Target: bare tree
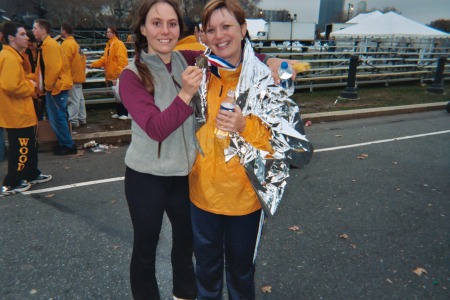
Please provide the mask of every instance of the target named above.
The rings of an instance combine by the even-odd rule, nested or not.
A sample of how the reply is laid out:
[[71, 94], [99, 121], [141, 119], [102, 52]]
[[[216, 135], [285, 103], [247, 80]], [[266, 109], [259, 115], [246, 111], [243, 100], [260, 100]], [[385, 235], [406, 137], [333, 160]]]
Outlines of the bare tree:
[[[131, 26], [136, 9], [139, 4], [139, 0], [73, 0], [68, 1], [54, 0], [13, 0], [1, 4], [1, 9], [5, 10], [5, 16], [8, 17], [15, 15], [20, 16], [27, 15], [33, 18], [39, 18], [39, 12], [45, 12], [45, 18], [55, 27], [59, 26], [66, 21], [76, 27], [84, 27], [82, 28], [114, 26], [128, 28]], [[208, 0], [179, 0], [185, 21], [189, 23], [201, 21], [201, 13]], [[254, 17], [258, 15], [258, 9], [256, 5], [262, 0], [238, 0], [246, 12], [247, 17]]]
[[439, 20], [435, 20], [430, 23], [429, 26], [434, 28], [445, 32], [450, 33], [450, 19], [437, 19]]
[[396, 7], [392, 6], [386, 6], [381, 9], [377, 8], [373, 8], [369, 10], [368, 11], [368, 12], [379, 11], [383, 13], [392, 12], [394, 12], [398, 14], [402, 14]]
[[[197, 22], [197, 23], [201, 22], [201, 15], [204, 7], [209, 0], [180, 0], [180, 5], [182, 9], [185, 19], [191, 22]], [[259, 10], [257, 4], [262, 0], [238, 0], [246, 13], [247, 18], [259, 17]]]

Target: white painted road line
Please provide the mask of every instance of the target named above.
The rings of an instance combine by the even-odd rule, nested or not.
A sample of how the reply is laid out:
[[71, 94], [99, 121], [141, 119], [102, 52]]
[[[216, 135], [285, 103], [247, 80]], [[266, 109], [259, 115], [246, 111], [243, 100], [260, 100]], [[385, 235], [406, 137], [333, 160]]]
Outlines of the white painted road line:
[[120, 177], [106, 179], [91, 181], [77, 183], [66, 185], [55, 187], [43, 189], [28, 191], [23, 192], [22, 194], [27, 195], [31, 194], [40, 193], [52, 192], [54, 191], [67, 189], [77, 187], [92, 185], [111, 182], [124, 180], [124, 176]]
[[[389, 142], [410, 139], [429, 136], [441, 134], [450, 133], [450, 130], [441, 131], [428, 133], [409, 136], [400, 137], [389, 139], [374, 141], [363, 143], [341, 146], [333, 147], [329, 148], [317, 149], [313, 152], [323, 152], [351, 148], [369, 145]], [[26, 195], [40, 193], [44, 193], [67, 189], [77, 187], [106, 183], [124, 180], [124, 177], [119, 177], [99, 180], [83, 182], [66, 185], [62, 186], [43, 189], [28, 191], [23, 192], [22, 194]]]
[[317, 149], [313, 151], [315, 152], [322, 152], [338, 150], [342, 149], [351, 148], [369, 145], [383, 143], [402, 140], [410, 139], [429, 136], [441, 134], [450, 133], [450, 130], [444, 130], [446, 131], [433, 132], [431, 133], [421, 134], [409, 136], [400, 137], [389, 139], [374, 141], [363, 143], [349, 145], [333, 147], [329, 148]]

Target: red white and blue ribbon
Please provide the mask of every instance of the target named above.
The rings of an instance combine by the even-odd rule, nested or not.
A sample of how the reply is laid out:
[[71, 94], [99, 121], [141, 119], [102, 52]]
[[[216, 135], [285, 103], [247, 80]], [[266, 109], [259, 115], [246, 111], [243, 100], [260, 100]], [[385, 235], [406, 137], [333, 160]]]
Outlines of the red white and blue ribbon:
[[238, 68], [225, 60], [217, 56], [211, 54], [207, 54], [206, 56], [210, 65], [218, 67], [229, 70], [229, 71], [233, 71], [237, 69]]

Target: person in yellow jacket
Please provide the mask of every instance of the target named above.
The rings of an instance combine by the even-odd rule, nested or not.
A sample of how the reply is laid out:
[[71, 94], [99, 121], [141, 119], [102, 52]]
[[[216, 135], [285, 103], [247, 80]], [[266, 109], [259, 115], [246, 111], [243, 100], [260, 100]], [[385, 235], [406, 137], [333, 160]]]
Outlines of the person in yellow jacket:
[[67, 113], [68, 92], [72, 87], [73, 83], [71, 74], [71, 70], [66, 57], [60, 45], [49, 35], [50, 28], [50, 23], [44, 19], [39, 19], [34, 22], [32, 31], [37, 40], [40, 41], [40, 50], [38, 54], [38, 64], [36, 70], [36, 77], [38, 81], [38, 91], [45, 90], [46, 96], [46, 104], [47, 114], [52, 128], [58, 140], [58, 145], [53, 150], [53, 155], [69, 155], [77, 153], [77, 148], [72, 139], [68, 124]]
[[204, 51], [206, 48], [204, 44], [202, 44], [202, 36], [204, 36], [204, 34], [200, 27], [198, 23], [194, 23], [194, 28], [193, 35], [189, 35], [178, 41], [177, 45], [174, 49], [174, 51], [185, 50], [199, 50]]
[[73, 127], [78, 127], [82, 124], [86, 124], [86, 111], [84, 98], [82, 90], [82, 85], [86, 80], [86, 56], [83, 54], [79, 45], [76, 41], [73, 35], [73, 27], [65, 22], [61, 27], [61, 36], [65, 39], [61, 45], [61, 46], [65, 53], [70, 66], [73, 82], [73, 86], [71, 90], [69, 90], [69, 95], [67, 108], [70, 121]]
[[[112, 27], [108, 27], [107, 32], [108, 42], [107, 42], [103, 56], [98, 60], [91, 63], [88, 67], [95, 68], [104, 68], [105, 72], [105, 79], [109, 85], [115, 86], [118, 78], [122, 71], [128, 64], [128, 59], [127, 50], [125, 45], [118, 37], [118, 32], [116, 28]], [[128, 120], [128, 112], [124, 106], [119, 99], [115, 96], [116, 103], [116, 107], [117, 113], [112, 115], [112, 118], [118, 118], [122, 120]]]
[[[0, 128], [0, 162], [4, 161], [6, 156], [6, 147], [4, 137], [4, 130], [1, 126]], [[3, 46], [3, 35], [2, 31], [3, 29], [3, 24], [0, 24], [0, 51], [2, 50]]]
[[[24, 67], [27, 78], [35, 79], [35, 75], [37, 65], [38, 53], [38, 44], [37, 40], [31, 30], [27, 30], [28, 44], [27, 48], [22, 50], [21, 54], [24, 59]], [[43, 120], [43, 113], [45, 109], [45, 96], [44, 92], [38, 95], [37, 92], [33, 97], [33, 101], [37, 117], [39, 121]]]
[[[34, 109], [32, 96], [35, 92], [36, 82], [26, 78], [24, 68], [24, 61], [20, 53], [27, 45], [28, 38], [24, 26], [20, 24], [11, 22], [6, 22], [3, 27], [3, 33], [5, 44], [0, 54], [0, 94], [0, 127], [5, 128], [8, 134], [9, 147], [8, 162], [8, 172], [3, 181], [0, 197], [11, 195], [28, 190], [32, 185], [49, 181], [52, 179], [52, 175], [43, 175], [38, 168], [38, 160], [36, 136], [36, 132], [37, 118]], [[7, 73], [7, 77], [2, 75]]]
[[261, 220], [263, 216], [261, 205], [242, 164], [237, 156], [232, 157], [227, 163], [223, 152], [229, 146], [230, 138], [218, 138], [215, 134], [215, 128], [228, 132], [236, 132], [255, 148], [269, 152], [273, 152], [270, 142], [270, 133], [259, 118], [251, 115], [245, 117], [238, 105], [233, 111], [220, 110], [220, 103], [226, 96], [228, 90], [235, 90], [241, 74], [243, 50], [242, 45], [247, 29], [245, 18], [245, 13], [236, 0], [212, 0], [205, 7], [202, 16], [202, 23], [205, 34], [206, 43], [211, 49], [214, 55], [228, 63], [219, 68], [211, 67], [211, 74], [207, 88], [207, 121], [197, 132], [197, 138], [204, 155], [198, 154], [189, 178], [191, 206], [191, 217], [194, 236], [194, 251], [196, 259], [196, 271], [198, 294], [198, 299], [220, 299], [222, 294], [224, 266], [229, 299], [255, 299], [254, 276], [255, 270], [254, 257]]

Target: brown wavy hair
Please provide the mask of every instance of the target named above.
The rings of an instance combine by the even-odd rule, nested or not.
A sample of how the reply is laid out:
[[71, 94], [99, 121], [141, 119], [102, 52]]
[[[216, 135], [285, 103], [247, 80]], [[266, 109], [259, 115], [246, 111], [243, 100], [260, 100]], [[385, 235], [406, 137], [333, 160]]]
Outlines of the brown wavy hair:
[[216, 10], [224, 8], [228, 10], [236, 19], [239, 24], [242, 25], [246, 23], [245, 12], [237, 0], [213, 0], [208, 2], [206, 6], [204, 7], [202, 15], [202, 27], [204, 32], [206, 33], [208, 24], [210, 20], [212, 13]]
[[149, 11], [155, 4], [160, 3], [166, 3], [170, 5], [175, 11], [177, 15], [180, 30], [180, 34], [183, 32], [184, 28], [182, 17], [178, 2], [175, 0], [144, 0], [139, 7], [135, 21], [132, 27], [132, 31], [135, 35], [135, 41], [134, 45], [135, 55], [135, 64], [138, 70], [141, 80], [142, 80], [147, 91], [152, 94], [154, 93], [154, 89], [153, 76], [148, 68], [145, 64], [141, 62], [140, 58], [141, 50], [148, 50], [148, 44], [146, 36], [143, 36], [141, 32], [141, 26], [145, 24], [146, 18]]
[[115, 27], [110, 27], [106, 28], [111, 30], [111, 31], [115, 36], [119, 38], [119, 34], [117, 28]]

